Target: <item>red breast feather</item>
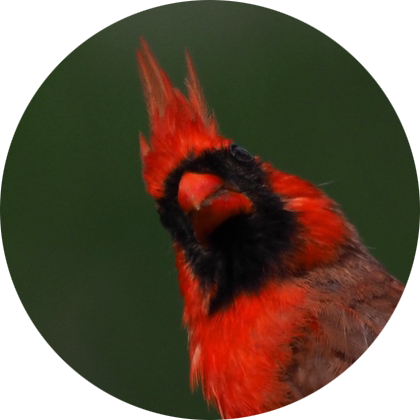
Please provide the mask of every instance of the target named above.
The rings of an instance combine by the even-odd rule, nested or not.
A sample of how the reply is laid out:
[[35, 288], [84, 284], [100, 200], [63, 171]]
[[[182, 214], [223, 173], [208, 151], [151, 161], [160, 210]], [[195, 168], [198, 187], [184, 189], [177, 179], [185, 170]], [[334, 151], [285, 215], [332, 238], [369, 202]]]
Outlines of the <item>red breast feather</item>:
[[233, 418], [257, 414], [284, 406], [312, 393], [335, 378], [357, 360], [379, 334], [394, 310], [404, 287], [385, 271], [361, 243], [355, 229], [344, 217], [337, 204], [313, 185], [295, 176], [280, 172], [218, 134], [215, 119], [208, 116], [202, 92], [190, 59], [187, 53], [187, 98], [174, 88], [142, 39], [142, 51], [138, 52], [139, 67], [151, 125], [151, 145], [140, 135], [144, 179], [148, 191], [156, 201], [161, 221], [173, 238], [180, 290], [184, 300], [183, 321], [188, 331], [192, 387], [200, 381], [206, 401], [214, 402], [223, 418]]

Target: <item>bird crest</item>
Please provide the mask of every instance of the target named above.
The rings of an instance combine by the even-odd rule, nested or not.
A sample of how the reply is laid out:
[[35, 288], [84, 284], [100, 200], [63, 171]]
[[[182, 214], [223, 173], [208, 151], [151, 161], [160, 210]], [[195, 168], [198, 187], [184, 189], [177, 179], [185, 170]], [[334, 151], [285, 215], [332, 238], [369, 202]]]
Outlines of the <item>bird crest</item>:
[[140, 134], [140, 151], [143, 164], [143, 174], [148, 192], [156, 199], [160, 198], [164, 191], [164, 181], [169, 173], [173, 170], [185, 159], [197, 156], [205, 150], [218, 149], [228, 145], [232, 142], [220, 136], [217, 131], [217, 124], [214, 116], [209, 114], [198, 78], [188, 51], [186, 53], [187, 74], [186, 78], [187, 96], [183, 95], [178, 89], [173, 87], [169, 79], [150, 50], [144, 38], [140, 40], [141, 46], [137, 52], [139, 70], [150, 123], [150, 142], [147, 141], [144, 135]]

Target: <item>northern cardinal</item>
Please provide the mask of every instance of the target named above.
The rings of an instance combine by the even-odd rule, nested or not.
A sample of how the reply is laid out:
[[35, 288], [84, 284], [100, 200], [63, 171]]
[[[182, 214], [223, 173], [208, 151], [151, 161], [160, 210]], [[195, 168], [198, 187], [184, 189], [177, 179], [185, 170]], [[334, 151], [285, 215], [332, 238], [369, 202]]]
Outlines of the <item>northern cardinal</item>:
[[310, 182], [280, 171], [219, 134], [214, 116], [208, 113], [203, 94], [190, 58], [187, 52], [187, 97], [174, 87], [142, 38], [138, 56], [140, 74], [151, 125], [151, 142], [140, 134], [140, 148], [146, 189], [155, 201], [162, 225], [168, 230], [173, 240], [180, 290], [184, 300], [183, 322], [188, 332], [191, 388], [200, 383], [206, 400], [215, 404], [222, 418], [237, 418], [266, 412], [299, 400], [330, 382], [357, 360], [376, 338], [392, 314], [403, 291], [403, 286], [380, 265], [362, 244], [355, 228], [349, 223], [336, 203]]

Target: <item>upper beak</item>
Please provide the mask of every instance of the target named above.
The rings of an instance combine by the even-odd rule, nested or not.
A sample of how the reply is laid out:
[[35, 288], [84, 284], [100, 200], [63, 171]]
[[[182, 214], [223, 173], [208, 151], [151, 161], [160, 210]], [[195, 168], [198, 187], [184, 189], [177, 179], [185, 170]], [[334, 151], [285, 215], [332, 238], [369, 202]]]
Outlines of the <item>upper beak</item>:
[[187, 172], [182, 176], [178, 189], [178, 202], [182, 210], [186, 213], [188, 213], [193, 210], [199, 210], [203, 201], [208, 197], [220, 189], [223, 185], [223, 180], [217, 176], [209, 174], [203, 174]]

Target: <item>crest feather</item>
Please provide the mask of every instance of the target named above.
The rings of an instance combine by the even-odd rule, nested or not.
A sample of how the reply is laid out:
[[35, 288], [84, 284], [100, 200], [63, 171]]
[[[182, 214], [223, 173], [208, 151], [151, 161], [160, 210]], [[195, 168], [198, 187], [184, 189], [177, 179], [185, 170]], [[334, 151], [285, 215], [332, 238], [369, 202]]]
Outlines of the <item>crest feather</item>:
[[141, 49], [137, 50], [137, 56], [140, 69], [140, 75], [143, 87], [146, 102], [149, 114], [152, 117], [158, 113], [159, 115], [163, 115], [167, 105], [171, 101], [172, 97], [173, 88], [168, 78], [160, 66], [157, 60], [150, 50], [144, 38], [140, 39]]
[[204, 97], [203, 91], [200, 84], [193, 64], [188, 49], [185, 53], [186, 58], [187, 70], [186, 84], [188, 92], [188, 97], [192, 107], [193, 107], [207, 127], [209, 124], [209, 115]]
[[146, 140], [146, 139], [140, 132], [139, 136], [140, 152], [141, 159], [144, 164], [144, 162], [146, 157], [150, 151], [150, 147]]

